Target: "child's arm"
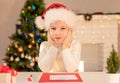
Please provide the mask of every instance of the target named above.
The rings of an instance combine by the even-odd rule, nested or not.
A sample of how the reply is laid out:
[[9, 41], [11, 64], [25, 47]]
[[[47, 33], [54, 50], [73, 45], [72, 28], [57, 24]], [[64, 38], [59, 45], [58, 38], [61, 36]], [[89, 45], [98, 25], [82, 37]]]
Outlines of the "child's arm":
[[[79, 42], [74, 42], [72, 43], [72, 48], [70, 49], [70, 48], [67, 48], [62, 51], [62, 58], [63, 58], [63, 61], [67, 72], [75, 72], [78, 69], [79, 63], [80, 62], [81, 47]], [[72, 49], [72, 50], [71, 50]]]
[[49, 72], [51, 69], [53, 65], [53, 63], [56, 57], [57, 50], [58, 49], [53, 46], [49, 46], [48, 43], [49, 42], [43, 42], [40, 47], [39, 59], [38, 64], [40, 68], [42, 71]]

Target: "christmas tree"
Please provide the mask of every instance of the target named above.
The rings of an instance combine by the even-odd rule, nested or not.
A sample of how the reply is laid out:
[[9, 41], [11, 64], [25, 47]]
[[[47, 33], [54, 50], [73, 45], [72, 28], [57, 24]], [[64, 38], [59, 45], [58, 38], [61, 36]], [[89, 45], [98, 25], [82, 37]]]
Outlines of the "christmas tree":
[[106, 68], [109, 74], [110, 73], [117, 73], [120, 67], [120, 58], [115, 50], [113, 44], [112, 46], [112, 51], [110, 52], [110, 56], [108, 57], [106, 63], [107, 61], [107, 65]]
[[38, 63], [39, 50], [39, 46], [41, 43], [41, 42], [46, 40], [47, 39], [46, 36], [46, 31], [45, 33], [44, 29], [38, 29], [36, 25], [35, 24], [35, 18], [40, 15], [42, 14], [42, 13], [45, 9], [43, 0], [26, 0], [25, 4], [21, 11], [20, 18], [19, 18], [17, 23], [16, 26], [16, 31], [10, 38], [10, 45], [8, 46], [6, 54], [4, 60], [7, 64], [9, 66], [12, 68], [13, 68], [19, 71], [40, 71], [40, 68], [38, 66], [37, 61]]

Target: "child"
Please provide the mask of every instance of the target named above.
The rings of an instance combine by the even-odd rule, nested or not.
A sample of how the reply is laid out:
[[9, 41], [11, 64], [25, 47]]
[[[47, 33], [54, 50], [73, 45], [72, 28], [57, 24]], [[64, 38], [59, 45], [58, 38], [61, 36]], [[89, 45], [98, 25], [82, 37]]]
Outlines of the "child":
[[[41, 46], [40, 44], [40, 48], [39, 59], [38, 64], [40, 68], [43, 72], [74, 72], [78, 70], [78, 68], [80, 60], [81, 48], [80, 43], [75, 40], [73, 40], [72, 36], [74, 28], [76, 17], [74, 13], [68, 9], [64, 5], [60, 4], [52, 4], [44, 11], [42, 16], [40, 17], [39, 15], [36, 19], [36, 21], [35, 21], [37, 26], [43, 28], [41, 27], [45, 27], [45, 31], [46, 29], [48, 33], [48, 41], [42, 42]], [[44, 23], [43, 21], [44, 19]]]

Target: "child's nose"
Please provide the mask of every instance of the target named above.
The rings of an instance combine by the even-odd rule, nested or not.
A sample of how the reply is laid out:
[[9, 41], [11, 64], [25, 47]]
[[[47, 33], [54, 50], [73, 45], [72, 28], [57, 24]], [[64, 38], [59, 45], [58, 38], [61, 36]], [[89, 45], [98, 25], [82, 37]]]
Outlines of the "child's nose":
[[60, 34], [62, 32], [60, 30], [56, 30], [56, 34]]

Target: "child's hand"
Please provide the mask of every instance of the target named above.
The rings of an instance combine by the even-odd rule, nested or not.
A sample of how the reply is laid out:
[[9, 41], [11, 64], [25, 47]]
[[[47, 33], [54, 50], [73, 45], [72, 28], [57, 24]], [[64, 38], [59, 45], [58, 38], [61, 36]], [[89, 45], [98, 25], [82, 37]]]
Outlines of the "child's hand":
[[56, 47], [58, 47], [58, 46], [55, 41], [51, 38], [49, 31], [48, 32], [48, 36], [47, 34], [48, 41], [49, 43]]
[[62, 47], [62, 49], [69, 48], [71, 44], [72, 40], [72, 30], [71, 27], [68, 31], [68, 33], [66, 37], [63, 42]]

